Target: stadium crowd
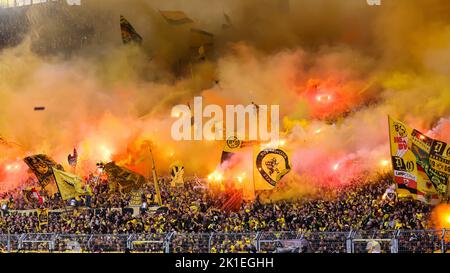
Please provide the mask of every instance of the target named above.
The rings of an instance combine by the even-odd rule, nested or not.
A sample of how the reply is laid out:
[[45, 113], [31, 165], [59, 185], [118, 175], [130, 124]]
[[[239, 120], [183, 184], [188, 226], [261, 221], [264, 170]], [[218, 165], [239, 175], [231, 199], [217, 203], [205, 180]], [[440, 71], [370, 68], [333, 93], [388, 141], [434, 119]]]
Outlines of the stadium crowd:
[[[223, 211], [222, 206], [230, 196], [212, 197], [206, 187], [199, 186], [198, 181], [194, 180], [186, 181], [183, 187], [171, 187], [167, 178], [160, 181], [162, 198], [164, 202], [164, 209], [148, 210], [152, 205], [156, 205], [154, 188], [145, 184], [142, 194], [140, 214], [135, 214], [127, 207], [132, 195], [118, 191], [111, 192], [106, 180], [92, 187], [92, 197], [63, 202], [59, 197], [47, 198], [41, 205], [37, 202], [28, 203], [18, 191], [10, 193], [8, 201], [9, 211], [4, 211], [0, 219], [0, 234], [47, 233], [80, 234], [159, 234], [174, 232], [178, 234], [227, 233], [246, 233], [251, 234], [261, 231], [278, 232], [282, 231], [297, 232], [347, 232], [351, 230], [368, 230], [425, 229], [429, 228], [430, 206], [416, 201], [385, 197], [385, 191], [393, 184], [389, 177], [385, 176], [373, 181], [363, 182], [359, 181], [341, 188], [328, 192], [327, 197], [305, 196], [296, 200], [269, 202], [262, 202], [259, 198], [253, 202], [242, 202], [239, 210]], [[215, 243], [212, 252], [245, 252], [254, 251], [255, 246], [249, 236], [236, 240], [226, 237]], [[173, 243], [173, 251], [202, 252], [198, 236], [179, 237]], [[60, 210], [49, 213], [49, 223], [40, 227], [37, 212], [29, 214], [20, 213], [20, 210], [37, 208], [42, 207]], [[328, 252], [324, 243], [318, 246], [319, 252]], [[341, 245], [337, 249], [342, 252], [345, 247]]]
[[[131, 214], [126, 209], [131, 197], [130, 193], [123, 193], [116, 189], [113, 193], [109, 189], [107, 182], [99, 183], [93, 189], [93, 195], [89, 198], [85, 197], [64, 202], [57, 196], [44, 199], [44, 204], [26, 201], [20, 190], [8, 193], [9, 210], [28, 210], [43, 207], [51, 209], [61, 209], [66, 206], [74, 208], [77, 213], [63, 217], [52, 215], [55, 219], [45, 228], [52, 232], [84, 233], [171, 232], [245, 232], [268, 231], [348, 231], [352, 229], [428, 229], [430, 207], [424, 203], [408, 200], [383, 198], [387, 188], [393, 183], [386, 176], [376, 182], [355, 183], [332, 191], [336, 198], [319, 198], [315, 196], [305, 196], [296, 200], [272, 202], [262, 202], [258, 199], [254, 202], [243, 202], [239, 210], [224, 213], [220, 208], [227, 199], [226, 195], [212, 197], [204, 187], [200, 187], [194, 180], [185, 182], [184, 187], [171, 187], [168, 179], [160, 181], [162, 198], [167, 209], [157, 213], [155, 218], [153, 214], [143, 213], [131, 220]], [[1, 218], [0, 226], [2, 233], [37, 232], [37, 219], [24, 217], [11, 211]], [[149, 206], [155, 205], [155, 193], [152, 187], [145, 185], [142, 194], [141, 211], [147, 210]], [[116, 207], [118, 211], [110, 211]], [[3, 223], [16, 223], [10, 225]]]

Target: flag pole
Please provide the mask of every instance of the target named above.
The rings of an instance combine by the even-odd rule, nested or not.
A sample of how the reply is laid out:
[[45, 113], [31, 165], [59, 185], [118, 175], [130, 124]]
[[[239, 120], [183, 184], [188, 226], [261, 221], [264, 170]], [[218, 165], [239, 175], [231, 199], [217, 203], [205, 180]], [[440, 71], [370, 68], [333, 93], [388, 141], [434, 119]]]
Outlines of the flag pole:
[[155, 190], [157, 198], [157, 203], [158, 201], [159, 206], [162, 206], [162, 200], [158, 183], [157, 178], [156, 168], [155, 163], [154, 157], [152, 151], [151, 145], [149, 142], [149, 148], [150, 154], [152, 161], [152, 175], [153, 177]]
[[389, 114], [388, 117], [388, 121], [389, 143], [389, 153], [391, 157], [391, 168], [392, 166], [391, 172], [392, 176], [394, 180], [394, 182], [393, 180], [395, 187], [397, 193], [398, 188], [398, 184], [396, 183], [395, 178], [394, 164], [395, 164], [393, 160], [392, 151], [392, 143], [391, 136], [392, 138], [391, 125], [391, 119]]

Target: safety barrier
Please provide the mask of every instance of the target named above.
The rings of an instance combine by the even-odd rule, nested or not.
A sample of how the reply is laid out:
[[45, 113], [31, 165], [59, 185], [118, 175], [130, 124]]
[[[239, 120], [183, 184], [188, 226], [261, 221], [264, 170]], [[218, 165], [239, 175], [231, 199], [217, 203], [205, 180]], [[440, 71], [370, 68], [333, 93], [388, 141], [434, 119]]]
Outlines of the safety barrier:
[[391, 253], [441, 253], [450, 252], [450, 233], [446, 230], [396, 230], [390, 231], [373, 230], [369, 231], [331, 232], [266, 232], [244, 233], [176, 233], [112, 234], [40, 234], [33, 233], [25, 234], [0, 234], [0, 252], [90, 252], [97, 253], [120, 252], [160, 253], [289, 253], [367, 253], [372, 246], [372, 252]]

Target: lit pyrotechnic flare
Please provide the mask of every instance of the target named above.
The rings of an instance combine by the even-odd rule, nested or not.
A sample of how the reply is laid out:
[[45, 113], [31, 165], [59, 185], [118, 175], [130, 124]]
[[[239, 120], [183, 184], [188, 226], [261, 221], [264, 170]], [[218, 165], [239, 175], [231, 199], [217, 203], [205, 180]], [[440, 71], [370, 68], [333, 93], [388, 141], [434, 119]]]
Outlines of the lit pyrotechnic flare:
[[101, 159], [102, 161], [107, 162], [111, 161], [112, 156], [112, 152], [107, 146], [103, 145], [101, 147], [100, 145]]
[[317, 95], [316, 96], [316, 101], [320, 103], [327, 103], [331, 102], [333, 98], [332, 95], [328, 94], [319, 94]]
[[240, 183], [242, 183], [244, 180], [246, 176], [246, 173], [242, 173], [242, 174], [236, 177], [237, 181]]
[[222, 182], [223, 180], [223, 174], [217, 170], [214, 171], [214, 172], [209, 175], [208, 176], [208, 181], [211, 182]]
[[15, 172], [20, 170], [21, 168], [19, 164], [17, 163], [10, 163], [5, 166], [5, 171], [10, 172]]
[[389, 160], [385, 159], [384, 159], [380, 161], [380, 165], [383, 167], [388, 167], [390, 162]]
[[334, 164], [332, 168], [334, 170], [332, 171], [336, 171], [340, 168], [340, 164], [338, 163], [337, 163], [335, 164]]
[[445, 228], [446, 229], [450, 228], [450, 205], [448, 204], [443, 204], [436, 206], [432, 213], [432, 217], [433, 223], [436, 228], [441, 229]]

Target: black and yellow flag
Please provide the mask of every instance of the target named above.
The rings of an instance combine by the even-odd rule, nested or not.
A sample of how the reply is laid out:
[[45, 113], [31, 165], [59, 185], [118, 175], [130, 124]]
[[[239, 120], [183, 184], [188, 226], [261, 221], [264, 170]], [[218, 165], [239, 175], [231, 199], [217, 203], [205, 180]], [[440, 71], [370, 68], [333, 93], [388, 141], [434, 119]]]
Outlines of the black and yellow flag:
[[44, 209], [37, 209], [37, 213], [38, 217], [39, 225], [40, 228], [45, 225], [48, 225], [49, 219], [49, 212], [47, 208], [42, 208]]
[[186, 24], [193, 23], [193, 20], [188, 17], [183, 11], [163, 11], [159, 10], [161, 14], [168, 24], [173, 25], [181, 25]]
[[60, 193], [63, 200], [69, 200], [76, 197], [90, 194], [87, 191], [83, 190], [83, 179], [73, 174], [58, 170], [53, 168], [54, 177]]
[[221, 157], [221, 165], [222, 165], [229, 160], [236, 154], [240, 152], [245, 152], [246, 147], [247, 148], [252, 147], [255, 145], [259, 145], [261, 143], [258, 141], [254, 141], [240, 140], [238, 137], [234, 136], [228, 138], [225, 143]]
[[49, 194], [53, 194], [57, 192], [54, 182], [53, 172], [52, 168], [56, 168], [56, 169], [64, 171], [64, 168], [59, 164], [58, 164], [52, 159], [46, 155], [41, 154], [39, 155], [35, 155], [24, 158], [24, 162], [27, 164], [30, 169], [36, 176], [42, 188], [42, 189], [46, 190]]
[[399, 197], [409, 197], [430, 204], [436, 204], [440, 202], [440, 197], [447, 194], [447, 190], [448, 180], [450, 176], [450, 148], [446, 143], [431, 138], [399, 121], [389, 117], [390, 147], [394, 172], [394, 179], [397, 185], [397, 190]]
[[142, 44], [143, 40], [143, 39], [125, 17], [121, 15], [120, 18], [120, 23], [122, 38], [123, 43], [126, 44], [133, 43]]
[[291, 163], [289, 159], [288, 153], [283, 149], [281, 147], [277, 148], [263, 148], [257, 145], [258, 146], [254, 146], [254, 161], [253, 172], [254, 184], [255, 190], [269, 190], [273, 189], [280, 180], [287, 174], [291, 171]]
[[22, 190], [22, 194], [23, 198], [26, 203], [34, 203], [35, 199], [33, 195], [33, 192], [31, 188], [27, 188], [27, 189]]
[[182, 163], [180, 162], [175, 162], [173, 163], [172, 163], [169, 169], [170, 170], [171, 180], [171, 186], [175, 187], [176, 186], [182, 186], [184, 183], [184, 167]]
[[131, 207], [137, 207], [141, 206], [142, 202], [143, 189], [133, 189], [130, 194], [130, 198], [129, 205]]
[[104, 165], [104, 170], [108, 177], [110, 188], [114, 190], [118, 186], [122, 192], [129, 192], [134, 189], [138, 189], [142, 187], [146, 182], [145, 177], [137, 173], [131, 171], [127, 169], [116, 165], [115, 162], [111, 162]]

